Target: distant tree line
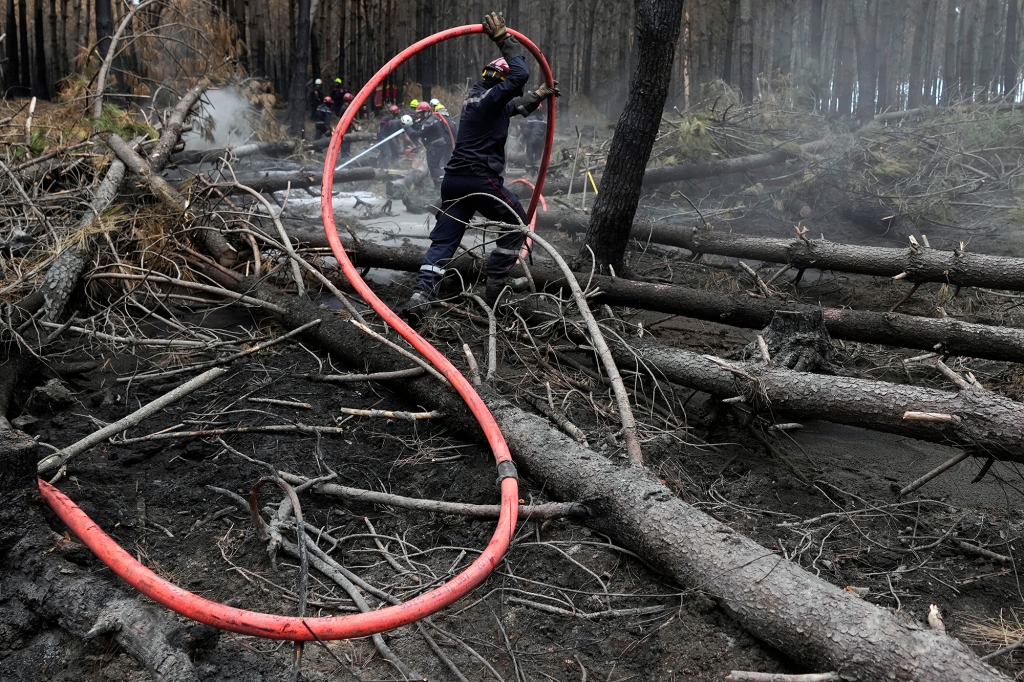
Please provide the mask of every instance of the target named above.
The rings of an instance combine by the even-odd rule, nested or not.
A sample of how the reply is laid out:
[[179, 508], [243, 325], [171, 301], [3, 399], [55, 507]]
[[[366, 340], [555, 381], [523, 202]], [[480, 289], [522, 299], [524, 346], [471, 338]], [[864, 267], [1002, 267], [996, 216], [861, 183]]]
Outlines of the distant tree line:
[[[722, 94], [724, 82], [747, 103], [776, 90], [797, 93], [794, 103], [832, 114], [867, 118], [882, 111], [1006, 97], [1020, 99], [1020, 0], [685, 0], [666, 106], [682, 108]], [[217, 27], [231, 36], [216, 45], [249, 74], [267, 79], [278, 93], [288, 94], [296, 72], [298, 16], [308, 4], [310, 27], [304, 79], [342, 77], [351, 90], [362, 84], [388, 59], [414, 40], [446, 27], [475, 22], [496, 5], [511, 26], [531, 37], [545, 51], [571, 107], [581, 94], [601, 113], [614, 118], [621, 110], [637, 56], [634, 2], [589, 0], [411, 0], [164, 0], [135, 21], [131, 30], [140, 35], [171, 15], [159, 5]], [[4, 45], [0, 52], [6, 94], [53, 97], [61, 79], [104, 55], [103, 46], [131, 4], [115, 0], [6, 0]], [[417, 83], [427, 91], [434, 86], [457, 87], [478, 76], [481, 65], [496, 55], [486, 39], [481, 37], [440, 44], [401, 69], [392, 84]], [[146, 72], [146, 61], [127, 47], [118, 70]]]

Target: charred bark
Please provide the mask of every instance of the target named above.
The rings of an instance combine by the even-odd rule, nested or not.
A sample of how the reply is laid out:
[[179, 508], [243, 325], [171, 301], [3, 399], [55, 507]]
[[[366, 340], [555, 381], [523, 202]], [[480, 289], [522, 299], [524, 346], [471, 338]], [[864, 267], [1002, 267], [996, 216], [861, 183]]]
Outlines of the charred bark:
[[[237, 176], [238, 182], [260, 192], [273, 192], [286, 190], [289, 186], [294, 189], [319, 186], [322, 182], [322, 170], [317, 171], [297, 171], [293, 173], [273, 174], [267, 173]], [[335, 172], [334, 183], [365, 181], [388, 178], [387, 172], [372, 168], [347, 168]], [[222, 188], [223, 193], [230, 194], [238, 190], [228, 186]]]
[[[592, 250], [600, 267], [611, 266], [619, 272], [624, 272], [624, 257], [629, 238], [629, 230], [623, 227], [633, 221], [639, 201], [645, 169], [660, 125], [682, 17], [682, 0], [636, 0], [639, 59], [632, 77], [627, 102], [616, 126], [600, 188], [594, 207], [593, 218], [585, 243]], [[580, 257], [588, 257], [584, 250]]]
[[268, 158], [276, 158], [290, 156], [295, 150], [295, 143], [286, 141], [278, 142], [256, 142], [228, 148], [186, 151], [171, 156], [170, 163], [176, 165], [186, 165], [218, 162], [222, 157], [232, 160], [257, 156]]
[[[973, 253], [959, 250], [947, 251], [917, 246], [905, 249], [848, 245], [821, 240], [784, 239], [760, 237], [672, 225], [654, 221], [636, 220], [630, 237], [642, 243], [649, 242], [683, 248], [695, 252], [792, 265], [798, 269], [830, 270], [883, 277], [897, 277], [910, 283], [933, 282], [966, 287], [981, 287], [1024, 292], [1024, 259]], [[586, 230], [587, 220], [585, 215], [574, 212], [538, 213], [537, 229], [554, 228], [571, 234]]]
[[[975, 455], [1024, 462], [1024, 405], [989, 391], [968, 389], [953, 392], [849, 377], [820, 375], [752, 362], [726, 363], [728, 368], [704, 355], [631, 339], [629, 348], [619, 341], [609, 342], [612, 352], [619, 366], [643, 372], [645, 366], [657, 371], [670, 381], [724, 398], [743, 396], [746, 404], [756, 411], [784, 413], [806, 419], [814, 419], [903, 435], [926, 441], [958, 446]], [[905, 420], [907, 412], [949, 415], [952, 419], [947, 423]]]
[[[576, 278], [582, 284], [599, 290], [591, 300], [596, 302], [673, 314], [749, 329], [762, 329], [770, 324], [776, 310], [822, 312], [828, 332], [833, 338], [947, 353], [953, 355], [1014, 362], [1024, 362], [1024, 330], [963, 322], [949, 318], [926, 318], [900, 314], [829, 308], [771, 299], [755, 299], [745, 296], [736, 297], [679, 286], [634, 281], [621, 278], [577, 273]], [[426, 250], [413, 246], [394, 248], [381, 246], [364, 241], [356, 248], [346, 238], [346, 245], [358, 267], [378, 267], [413, 272], [419, 270]], [[556, 268], [537, 263], [529, 268], [537, 286], [552, 291], [568, 285]], [[316, 246], [326, 246], [326, 239], [321, 231], [289, 232], [295, 240]], [[457, 261], [448, 267], [458, 269], [469, 282], [480, 274], [478, 264]], [[513, 270], [514, 275], [523, 276], [522, 270]]]
[[297, 15], [294, 38], [295, 44], [288, 90], [288, 99], [286, 117], [288, 124], [288, 132], [293, 137], [301, 137], [303, 133], [308, 106], [306, 98], [306, 83], [308, 68], [310, 36], [310, 18], [311, 0], [297, 0]]
[[[586, 502], [593, 515], [585, 520], [586, 524], [612, 537], [684, 585], [692, 585], [712, 597], [748, 631], [814, 670], [836, 670], [845, 678], [874, 682], [942, 682], [967, 679], [997, 681], [1005, 678], [944, 632], [904, 623], [887, 611], [816, 577], [682, 501], [646, 470], [620, 467], [555, 430], [542, 419], [523, 412], [487, 386], [479, 391], [501, 428], [518, 465], [561, 499]], [[370, 338], [337, 318], [329, 318], [306, 333], [307, 337], [349, 364], [375, 372], [409, 368], [409, 361], [372, 344]], [[458, 395], [430, 379], [413, 379], [395, 387], [414, 402], [445, 411], [450, 425], [479, 439], [479, 430]], [[266, 289], [249, 279], [237, 288], [274, 303], [286, 311], [279, 319], [292, 329], [323, 315], [313, 304]]]

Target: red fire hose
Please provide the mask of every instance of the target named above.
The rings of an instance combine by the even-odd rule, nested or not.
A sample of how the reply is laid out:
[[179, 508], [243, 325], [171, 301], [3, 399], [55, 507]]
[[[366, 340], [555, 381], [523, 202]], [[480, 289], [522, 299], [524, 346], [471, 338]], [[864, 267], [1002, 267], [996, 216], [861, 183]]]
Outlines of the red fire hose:
[[[483, 429], [497, 462], [501, 489], [501, 512], [494, 535], [481, 555], [459, 575], [437, 588], [404, 603], [379, 610], [341, 617], [301, 618], [265, 614], [235, 608], [205, 599], [165, 581], [133, 558], [60, 491], [41, 479], [37, 483], [45, 501], [77, 537], [122, 579], [154, 601], [186, 617], [217, 628], [258, 637], [298, 641], [345, 639], [370, 635], [416, 622], [462, 598], [485, 580], [503, 556], [514, 534], [518, 509], [518, 484], [508, 447], [492, 415], [466, 378], [438, 351], [399, 318], [367, 287], [345, 252], [337, 233], [331, 197], [335, 164], [344, 133], [360, 107], [377, 86], [401, 64], [423, 49], [451, 38], [483, 32], [481, 24], [448, 29], [417, 42], [388, 62], [358, 93], [335, 130], [327, 155], [322, 187], [322, 211], [327, 238], [344, 273], [362, 298], [393, 328], [405, 338], [443, 374], [463, 398]], [[548, 133], [536, 187], [527, 214], [532, 220], [546, 174], [554, 136], [555, 106], [548, 107]], [[523, 35], [509, 30], [539, 61], [547, 84], [554, 85], [552, 73], [541, 51]]]

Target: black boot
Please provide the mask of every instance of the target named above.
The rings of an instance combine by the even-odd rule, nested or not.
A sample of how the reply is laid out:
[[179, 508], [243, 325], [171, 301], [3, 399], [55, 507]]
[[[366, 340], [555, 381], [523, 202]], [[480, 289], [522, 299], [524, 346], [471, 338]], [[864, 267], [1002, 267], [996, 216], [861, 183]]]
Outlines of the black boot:
[[484, 298], [486, 303], [491, 307], [494, 307], [506, 285], [506, 278], [487, 277]]
[[411, 327], [415, 328], [419, 325], [434, 300], [427, 294], [420, 292], [414, 292], [408, 301], [401, 306], [397, 310], [399, 317], [406, 321]]

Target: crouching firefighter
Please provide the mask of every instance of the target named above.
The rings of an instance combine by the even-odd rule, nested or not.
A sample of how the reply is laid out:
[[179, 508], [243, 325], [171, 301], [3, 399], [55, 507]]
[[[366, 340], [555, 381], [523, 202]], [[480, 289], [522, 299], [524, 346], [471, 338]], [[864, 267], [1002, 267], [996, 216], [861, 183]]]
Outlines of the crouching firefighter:
[[[431, 243], [417, 277], [412, 297], [400, 308], [399, 313], [412, 324], [417, 324], [436, 295], [436, 289], [465, 232], [467, 225], [477, 212], [492, 221], [513, 224], [527, 224], [526, 214], [517, 196], [504, 188], [505, 149], [511, 116], [518, 115], [528, 116], [544, 99], [561, 94], [557, 88], [543, 85], [534, 92], [523, 94], [523, 88], [529, 79], [524, 48], [507, 32], [502, 15], [492, 12], [484, 18], [483, 28], [500, 49], [502, 57], [491, 62], [483, 69], [482, 79], [469, 90], [461, 115], [455, 148], [447, 165], [441, 187], [441, 205], [436, 224], [430, 235]], [[504, 287], [509, 272], [516, 262], [527, 235], [513, 230], [500, 236], [490, 253], [486, 266], [485, 300], [493, 306]]]

